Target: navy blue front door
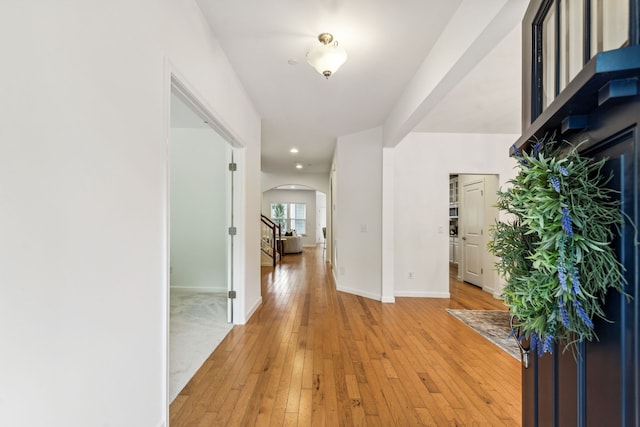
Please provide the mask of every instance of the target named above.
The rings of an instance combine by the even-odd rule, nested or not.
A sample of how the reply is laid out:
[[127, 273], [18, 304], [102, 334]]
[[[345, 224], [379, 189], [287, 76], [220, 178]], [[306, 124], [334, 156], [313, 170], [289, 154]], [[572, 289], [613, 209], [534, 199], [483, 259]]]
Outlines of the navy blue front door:
[[[611, 291], [606, 299], [605, 310], [608, 320], [594, 319], [595, 329], [600, 341], [579, 345], [580, 355], [568, 351], [563, 353], [563, 344], [556, 345], [553, 355], [546, 354], [542, 357], [534, 356], [529, 368], [523, 370], [523, 426], [640, 426], [638, 382], [639, 368], [639, 336], [638, 247], [636, 243], [638, 231], [633, 224], [638, 225], [639, 157], [637, 130], [635, 124], [619, 130], [618, 125], [628, 125], [636, 120], [632, 102], [625, 108], [617, 107], [609, 111], [603, 111], [592, 117], [593, 129], [574, 138], [576, 143], [581, 139], [589, 141], [583, 154], [597, 158], [608, 158], [602, 173], [613, 176], [608, 186], [618, 191], [624, 213], [628, 221], [615, 243], [617, 255], [624, 268], [627, 281], [626, 291], [632, 299]], [[616, 117], [611, 114], [623, 114], [627, 119]]]

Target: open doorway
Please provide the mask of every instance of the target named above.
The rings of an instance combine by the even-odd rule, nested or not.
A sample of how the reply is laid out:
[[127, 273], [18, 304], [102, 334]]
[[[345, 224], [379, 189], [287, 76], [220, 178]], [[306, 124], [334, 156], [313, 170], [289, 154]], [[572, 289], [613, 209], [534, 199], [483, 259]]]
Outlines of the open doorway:
[[228, 298], [228, 291], [231, 285], [232, 247], [230, 243], [229, 228], [232, 224], [232, 177], [229, 170], [229, 160], [233, 155], [233, 149], [226, 139], [202, 117], [186, 95], [175, 87], [171, 89], [171, 120], [169, 146], [169, 262], [169, 403], [173, 400], [230, 330], [232, 326]]
[[[311, 187], [299, 184], [287, 184], [275, 187], [263, 192], [262, 197], [262, 212], [276, 223], [281, 224], [284, 241], [284, 255], [301, 253], [306, 248], [314, 248], [322, 244], [324, 249], [325, 240], [323, 231], [327, 226], [326, 194]], [[290, 239], [300, 243], [294, 244], [289, 244], [286, 239]], [[269, 265], [268, 259], [263, 265]]]
[[451, 274], [455, 274], [458, 280], [478, 286], [485, 291], [493, 293], [497, 285], [497, 277], [494, 270], [493, 256], [489, 254], [487, 247], [490, 237], [489, 229], [495, 222], [498, 215], [498, 210], [496, 206], [498, 185], [498, 175], [465, 174], [460, 173], [449, 175], [449, 260]]

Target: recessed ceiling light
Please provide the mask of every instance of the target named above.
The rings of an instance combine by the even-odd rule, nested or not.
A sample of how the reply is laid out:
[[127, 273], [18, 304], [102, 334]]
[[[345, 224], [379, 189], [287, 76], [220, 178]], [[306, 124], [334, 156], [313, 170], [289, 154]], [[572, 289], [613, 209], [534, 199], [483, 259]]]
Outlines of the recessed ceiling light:
[[294, 154], [299, 152], [299, 150], [298, 149], [294, 147], [295, 148], [291, 148], [290, 151], [290, 153], [294, 153]]
[[296, 168], [298, 169], [302, 169], [303, 167], [303, 165], [301, 164], [296, 164]]
[[287, 61], [289, 65], [297, 65], [298, 61], [297, 60], [292, 58]]

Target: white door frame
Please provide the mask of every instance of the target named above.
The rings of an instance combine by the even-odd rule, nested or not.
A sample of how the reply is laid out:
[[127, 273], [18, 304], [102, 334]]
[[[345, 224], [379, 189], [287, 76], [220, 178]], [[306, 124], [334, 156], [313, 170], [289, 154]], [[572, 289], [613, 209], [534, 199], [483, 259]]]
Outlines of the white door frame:
[[[164, 355], [163, 359], [164, 371], [162, 382], [165, 405], [165, 419], [169, 420], [169, 344], [170, 278], [170, 220], [169, 216], [170, 208], [170, 160], [169, 156], [171, 95], [173, 89], [179, 94], [182, 100], [192, 107], [219, 135], [229, 143], [235, 161], [238, 165], [238, 171], [244, 169], [245, 150], [240, 141], [235, 135], [202, 100], [204, 99], [188, 82], [175, 67], [168, 58], [165, 58], [163, 109], [163, 140], [165, 145], [164, 182], [164, 199], [163, 260], [164, 314], [162, 320], [162, 330]], [[236, 296], [230, 304], [233, 309], [233, 313], [241, 313], [245, 298], [245, 289], [242, 271], [245, 261], [244, 257], [245, 245], [241, 237], [244, 233], [240, 229], [234, 240], [232, 252], [227, 260], [232, 264], [228, 265], [229, 279], [229, 284], [233, 283]], [[233, 204], [234, 208], [234, 222], [236, 227], [241, 224], [245, 224], [244, 173], [236, 173], [234, 180]]]

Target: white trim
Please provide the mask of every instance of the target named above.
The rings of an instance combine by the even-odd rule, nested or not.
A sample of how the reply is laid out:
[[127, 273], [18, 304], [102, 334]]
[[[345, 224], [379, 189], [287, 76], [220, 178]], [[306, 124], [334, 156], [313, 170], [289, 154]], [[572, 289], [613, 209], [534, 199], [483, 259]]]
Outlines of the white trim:
[[169, 400], [169, 377], [170, 373], [169, 360], [169, 332], [170, 294], [170, 220], [169, 216], [170, 210], [170, 201], [169, 197], [170, 179], [169, 172], [170, 124], [171, 86], [171, 72], [172, 66], [165, 56], [163, 67], [164, 78], [163, 79], [163, 105], [162, 140], [164, 144], [165, 154], [163, 165], [164, 187], [162, 192], [163, 202], [163, 212], [161, 213], [164, 226], [161, 238], [162, 251], [163, 255], [162, 263], [163, 271], [162, 277], [163, 289], [163, 301], [165, 309], [162, 314], [162, 347], [164, 350], [162, 356], [162, 363], [164, 367], [164, 371], [161, 380], [162, 391], [161, 394], [164, 401], [164, 410], [163, 414], [164, 418], [159, 425], [163, 426], [169, 421], [169, 407], [171, 402]]
[[[235, 205], [236, 201], [234, 192], [235, 178], [234, 172], [230, 170], [225, 172], [225, 200], [227, 208], [225, 214], [225, 224], [228, 226], [236, 226], [235, 221]], [[226, 269], [227, 276], [226, 291], [228, 293], [235, 289], [235, 281], [234, 268], [235, 252], [234, 247], [236, 243], [233, 236], [227, 233], [226, 244]], [[234, 149], [231, 145], [227, 144], [225, 148], [225, 164], [235, 163]], [[235, 310], [233, 299], [227, 299], [227, 323], [232, 323]]]
[[425, 298], [450, 298], [450, 292], [439, 292], [407, 291], [399, 291], [395, 293], [395, 297], [402, 297]]
[[[166, 55], [164, 59], [163, 104], [163, 112], [162, 135], [165, 146], [164, 181], [163, 201], [164, 205], [163, 219], [164, 223], [162, 240], [163, 250], [163, 268], [164, 304], [166, 308], [162, 316], [163, 354], [164, 373], [161, 383], [163, 389], [162, 394], [165, 405], [163, 425], [167, 423], [169, 419], [169, 349], [170, 277], [170, 217], [170, 158], [169, 154], [170, 144], [170, 130], [171, 94], [173, 89], [187, 105], [191, 105], [232, 148], [236, 162], [242, 172], [237, 174], [235, 179], [236, 189], [234, 194], [235, 226], [239, 229], [234, 242], [233, 284], [237, 293], [237, 298], [232, 300], [236, 324], [243, 324], [247, 317], [244, 310], [246, 287], [244, 272], [245, 258], [244, 228], [246, 224], [245, 218], [246, 204], [244, 197], [244, 191], [246, 178], [245, 155], [246, 144], [242, 140], [210, 105], [206, 103], [205, 99], [188, 81], [172, 62]], [[252, 314], [262, 301], [261, 297], [256, 306], [251, 308]]]
[[182, 101], [194, 108], [203, 119], [207, 121], [210, 126], [224, 139], [234, 147], [247, 147], [235, 132], [221, 119], [219, 114], [209, 105], [203, 101], [204, 97], [200, 96], [198, 91], [190, 85], [187, 81], [171, 62], [167, 58], [167, 62], [170, 68], [170, 76], [171, 86]]
[[338, 286], [340, 285], [336, 284], [336, 290], [339, 291], [343, 292], [364, 297], [378, 301], [381, 301], [381, 295], [368, 292], [363, 292], [362, 290], [358, 289], [354, 289], [346, 287]]
[[381, 298], [381, 302], [384, 303], [395, 303], [395, 297], [393, 296], [390, 297], [384, 296]]
[[244, 324], [248, 318], [245, 308], [247, 304], [246, 299], [246, 280], [245, 276], [246, 262], [246, 242], [247, 224], [246, 215], [247, 207], [245, 199], [247, 176], [246, 148], [234, 148], [234, 162], [238, 165], [238, 169], [235, 173], [234, 184], [234, 224], [237, 229], [237, 233], [234, 239], [234, 252], [232, 269], [234, 277], [233, 283], [237, 294], [236, 298], [231, 300], [233, 306], [234, 324]]
[[[244, 144], [239, 138], [219, 116], [216, 111], [207, 104], [200, 95], [188, 82], [176, 68], [168, 58], [166, 58], [167, 69], [170, 82], [168, 97], [169, 106], [168, 110], [170, 115], [170, 96], [173, 89], [183, 102], [195, 109], [202, 118], [206, 120], [213, 129], [229, 144], [234, 153], [234, 160], [240, 170], [245, 168]], [[245, 300], [244, 296], [245, 290], [244, 275], [242, 271], [244, 264], [244, 244], [243, 240], [245, 222], [244, 217], [245, 206], [244, 199], [244, 189], [245, 173], [237, 173], [235, 177], [234, 206], [234, 224], [239, 231], [234, 240], [233, 263], [232, 267], [234, 289], [237, 293], [236, 299], [232, 300], [234, 319], [234, 323], [245, 323], [246, 313], [241, 309]], [[169, 185], [167, 180], [167, 201], [169, 198]], [[170, 134], [170, 123], [167, 121], [168, 134]], [[167, 261], [169, 258], [170, 245], [167, 249]], [[167, 179], [169, 179], [168, 169], [169, 165], [167, 163]], [[169, 146], [169, 138], [167, 138], [167, 150]], [[167, 213], [169, 208], [167, 204]]]
[[254, 305], [250, 307], [245, 317], [246, 320], [244, 323], [239, 323], [237, 322], [233, 324], [246, 324], [246, 321], [247, 321], [251, 318], [262, 304], [263, 300], [261, 296], [254, 304]]

